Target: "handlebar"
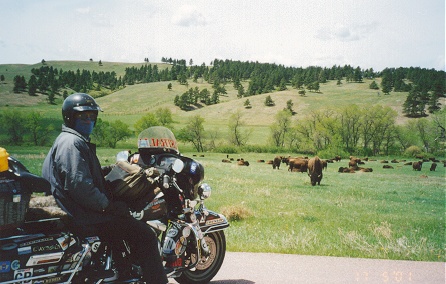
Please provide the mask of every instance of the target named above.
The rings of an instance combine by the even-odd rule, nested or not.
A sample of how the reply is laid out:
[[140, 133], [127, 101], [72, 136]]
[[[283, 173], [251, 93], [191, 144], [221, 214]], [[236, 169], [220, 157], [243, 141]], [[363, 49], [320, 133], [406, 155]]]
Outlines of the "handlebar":
[[169, 187], [170, 182], [170, 178], [166, 173], [164, 176], [163, 174], [163, 179], [162, 184], [163, 188], [168, 189]]

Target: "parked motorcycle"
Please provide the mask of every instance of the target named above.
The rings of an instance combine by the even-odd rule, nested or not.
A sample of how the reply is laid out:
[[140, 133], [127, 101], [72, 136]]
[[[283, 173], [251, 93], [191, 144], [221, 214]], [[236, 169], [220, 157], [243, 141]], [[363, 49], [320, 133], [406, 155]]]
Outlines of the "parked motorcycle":
[[[158, 234], [160, 251], [168, 278], [174, 278], [180, 283], [207, 283], [217, 274], [225, 258], [226, 244], [224, 229], [230, 225], [224, 216], [207, 209], [203, 201], [210, 196], [211, 190], [210, 186], [202, 181], [204, 177], [204, 169], [200, 163], [190, 158], [185, 157], [174, 151], [158, 151], [154, 154], [141, 153], [141, 160], [150, 160], [142, 169], [145, 173], [152, 172], [150, 179], [151, 190], [150, 199], [138, 204], [130, 204], [132, 216], [151, 227]], [[13, 220], [17, 226], [6, 236], [3, 230], [0, 240], [0, 283], [140, 283], [140, 268], [132, 259], [131, 250], [124, 241], [120, 250], [110, 248], [108, 244], [96, 236], [80, 236], [71, 232], [69, 222], [63, 218], [50, 218], [32, 221]], [[35, 192], [49, 192], [49, 185], [43, 178], [33, 175], [18, 161], [9, 157], [10, 170], [9, 177], [5, 178], [0, 177], [0, 211], [3, 215], [14, 214], [19, 220], [23, 212], [13, 213], [19, 207], [22, 212], [31, 194], [29, 187]], [[115, 261], [117, 257], [124, 258], [132, 264], [130, 273], [124, 277], [117, 268]], [[128, 152], [121, 152], [117, 156], [121, 162], [126, 163], [131, 159], [135, 159], [135, 155], [130, 156]], [[29, 185], [19, 189], [18, 182]]]

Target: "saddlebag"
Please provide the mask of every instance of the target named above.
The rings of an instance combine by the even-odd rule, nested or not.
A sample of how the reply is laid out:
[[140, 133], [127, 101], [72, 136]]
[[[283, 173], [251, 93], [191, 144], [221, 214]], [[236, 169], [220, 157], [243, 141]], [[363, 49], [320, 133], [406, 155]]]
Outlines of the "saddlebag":
[[6, 236], [14, 232], [16, 228], [21, 226], [25, 219], [25, 214], [28, 208], [31, 195], [31, 191], [27, 190], [20, 180], [16, 179], [15, 175], [8, 171], [0, 172], [0, 237]]
[[151, 200], [155, 196], [154, 191], [157, 185], [153, 185], [149, 180], [143, 168], [135, 164], [131, 164], [125, 161], [119, 161], [105, 178], [106, 181], [112, 193], [115, 200], [125, 201], [130, 205], [144, 201]]

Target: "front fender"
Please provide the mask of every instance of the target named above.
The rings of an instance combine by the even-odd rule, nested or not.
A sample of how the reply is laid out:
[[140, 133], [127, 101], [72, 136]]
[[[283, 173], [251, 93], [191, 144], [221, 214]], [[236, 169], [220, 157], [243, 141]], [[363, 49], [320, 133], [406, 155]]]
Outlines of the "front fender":
[[222, 230], [226, 228], [230, 225], [225, 216], [221, 214], [206, 209], [202, 211], [197, 211], [195, 212], [197, 219], [198, 219], [201, 230], [204, 234]]

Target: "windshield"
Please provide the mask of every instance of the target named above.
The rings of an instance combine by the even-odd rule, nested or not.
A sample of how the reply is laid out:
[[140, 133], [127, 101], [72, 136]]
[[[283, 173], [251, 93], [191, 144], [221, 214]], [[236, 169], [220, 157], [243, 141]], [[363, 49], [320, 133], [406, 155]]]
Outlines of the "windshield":
[[155, 127], [150, 127], [144, 130], [139, 134], [138, 139], [138, 149], [166, 149], [173, 150], [178, 152], [178, 147], [177, 142], [173, 133], [168, 128], [161, 126], [153, 126]]

